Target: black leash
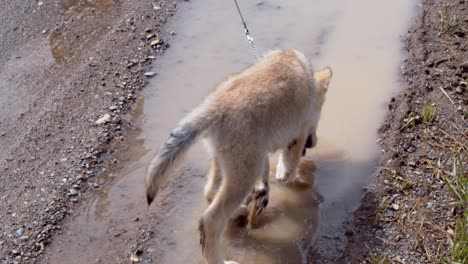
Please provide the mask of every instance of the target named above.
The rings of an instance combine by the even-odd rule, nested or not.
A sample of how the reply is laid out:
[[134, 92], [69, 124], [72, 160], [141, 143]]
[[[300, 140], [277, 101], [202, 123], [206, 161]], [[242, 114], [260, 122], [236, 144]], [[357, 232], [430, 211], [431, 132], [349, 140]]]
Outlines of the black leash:
[[250, 35], [247, 25], [244, 19], [241, 11], [237, 2], [237, 0], [234, 0], [236, 6], [241, 19], [243, 24], [245, 33], [247, 38], [247, 40], [251, 47], [257, 60], [260, 60], [262, 57], [261, 53], [258, 50], [254, 42], [254, 40]]

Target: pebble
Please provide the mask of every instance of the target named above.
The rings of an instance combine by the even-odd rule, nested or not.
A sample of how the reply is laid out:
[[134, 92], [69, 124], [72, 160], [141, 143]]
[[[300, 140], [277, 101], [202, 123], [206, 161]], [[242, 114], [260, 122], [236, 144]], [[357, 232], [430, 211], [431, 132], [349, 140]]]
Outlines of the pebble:
[[156, 75], [156, 72], [146, 72], [145, 71], [144, 76], [148, 77], [152, 77], [152, 76]]
[[24, 232], [24, 229], [21, 228], [16, 230], [16, 234], [19, 236], [22, 236]]
[[162, 10], [161, 9], [161, 7], [156, 5], [153, 5], [153, 9], [156, 11]]
[[39, 1], [38, 4], [38, 6], [40, 6], [44, 5], [44, 2], [43, 1]]
[[467, 81], [460, 81], [459, 84], [460, 86], [459, 87], [463, 88], [467, 88]]
[[23, 241], [27, 241], [29, 238], [29, 236], [23, 235], [25, 236], [21, 236], [20, 239], [21, 240]]
[[162, 43], [161, 39], [157, 39], [153, 41], [150, 43], [151, 46], [155, 46], [161, 44]]
[[108, 114], [104, 114], [102, 117], [95, 121], [95, 124], [99, 125], [102, 124], [109, 122], [111, 120], [111, 116]]
[[76, 196], [78, 195], [78, 191], [76, 189], [72, 188], [71, 187], [68, 191], [68, 196]]
[[125, 99], [125, 97], [123, 96], [119, 97], [118, 100], [119, 102], [123, 102]]
[[435, 160], [437, 158], [434, 154], [430, 153], [427, 154], [427, 158], [429, 158], [431, 160]]
[[138, 256], [134, 253], [132, 253], [130, 257], [131, 262], [134, 263], [138, 263], [140, 260], [139, 256]]
[[462, 94], [464, 91], [464, 89], [460, 86], [458, 86], [455, 91], [459, 94]]
[[392, 209], [396, 211], [398, 211], [400, 207], [399, 206], [399, 205], [395, 203], [391, 205]]

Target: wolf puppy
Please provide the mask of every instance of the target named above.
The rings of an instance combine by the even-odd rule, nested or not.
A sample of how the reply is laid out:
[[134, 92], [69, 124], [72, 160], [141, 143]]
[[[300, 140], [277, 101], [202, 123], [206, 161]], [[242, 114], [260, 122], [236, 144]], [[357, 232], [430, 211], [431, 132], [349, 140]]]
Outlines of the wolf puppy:
[[269, 163], [268, 154], [280, 150], [280, 154], [276, 178], [281, 181], [295, 180], [296, 169], [308, 137], [310, 148], [317, 143], [316, 131], [321, 111], [332, 73], [330, 67], [318, 72], [314, 72], [309, 62], [303, 54], [295, 50], [287, 51], [272, 51], [258, 62], [240, 73], [230, 77], [205, 99], [203, 103], [186, 116], [171, 133], [168, 139], [151, 162], [146, 177], [146, 190], [148, 205], [152, 202], [161, 186], [177, 163], [181, 161], [183, 155], [196, 140], [203, 137], [212, 156], [208, 182], [205, 187], [205, 196], [210, 204], [200, 220], [199, 225], [204, 264], [236, 263], [232, 261], [224, 262], [220, 249], [220, 239], [228, 220], [238, 214], [243, 202], [251, 192], [259, 203], [255, 205], [258, 213], [268, 204], [268, 190]]

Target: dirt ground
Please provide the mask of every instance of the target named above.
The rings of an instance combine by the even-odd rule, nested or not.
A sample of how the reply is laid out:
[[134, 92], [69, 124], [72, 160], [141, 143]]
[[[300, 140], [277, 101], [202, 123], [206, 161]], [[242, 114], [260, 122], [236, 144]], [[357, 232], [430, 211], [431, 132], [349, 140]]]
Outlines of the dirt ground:
[[[0, 118], [0, 263], [39, 263], [44, 250], [61, 230], [67, 218], [71, 214], [100, 188], [112, 181], [107, 172], [108, 165], [119, 162], [114, 154], [126, 146], [125, 136], [132, 130], [131, 113], [139, 91], [151, 76], [150, 65], [169, 45], [172, 32], [167, 23], [177, 10], [177, 1], [139, 1], [97, 0], [93, 1], [56, 0], [52, 1], [8, 1], [0, 12], [1, 35], [0, 44], [0, 85], [7, 86], [5, 94], [0, 94], [0, 106], [3, 114]], [[423, 0], [421, 12], [408, 33], [404, 41], [408, 56], [401, 75], [406, 88], [389, 102], [389, 113], [380, 131], [380, 142], [383, 154], [378, 173], [363, 199], [362, 205], [346, 223], [348, 243], [344, 256], [309, 256], [310, 263], [362, 263], [387, 256], [390, 263], [435, 263], [449, 255], [448, 238], [453, 234], [455, 217], [461, 213], [458, 208], [449, 204], [453, 198], [445, 182], [446, 174], [442, 171], [452, 169], [451, 155], [456, 151], [467, 153], [467, 93], [468, 63], [466, 33], [468, 29], [468, 2], [460, 0]], [[19, 91], [29, 96], [13, 100]], [[26, 63], [34, 64], [26, 70], [21, 65]], [[12, 71], [5, 70], [12, 65], [20, 65]]]
[[465, 165], [467, 161], [466, 153], [468, 144], [467, 107], [468, 100], [466, 86], [468, 75], [468, 43], [466, 39], [468, 31], [468, 3], [464, 1], [424, 0], [419, 16], [409, 30], [404, 42], [408, 57], [401, 72], [406, 88], [388, 102], [389, 113], [379, 132], [383, 155], [377, 175], [363, 199], [361, 207], [354, 213], [354, 217], [347, 225], [348, 246], [342, 260], [357, 263], [374, 260], [389, 261], [372, 263], [439, 263], [446, 260], [450, 253], [449, 238], [453, 239], [456, 217], [461, 215], [460, 207], [452, 204], [454, 200], [447, 183], [450, 178], [444, 171], [452, 171], [454, 153], [460, 153]]

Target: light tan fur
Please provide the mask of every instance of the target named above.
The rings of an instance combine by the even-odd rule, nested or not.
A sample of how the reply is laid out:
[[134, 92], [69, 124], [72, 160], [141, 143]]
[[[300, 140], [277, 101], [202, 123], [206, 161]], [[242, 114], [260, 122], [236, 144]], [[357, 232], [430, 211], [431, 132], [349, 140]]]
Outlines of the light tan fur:
[[213, 156], [207, 184], [204, 191], [210, 204], [200, 220], [201, 243], [204, 263], [211, 264], [223, 264], [219, 241], [227, 222], [237, 211], [244, 200], [253, 189], [268, 187], [269, 162], [268, 154], [280, 150], [280, 159], [277, 169], [276, 178], [281, 181], [294, 180], [298, 164], [308, 136], [312, 136], [312, 146], [317, 142], [316, 132], [321, 110], [332, 73], [330, 67], [314, 73], [310, 64], [303, 54], [295, 50], [287, 51], [272, 51], [258, 62], [240, 73], [230, 77], [205, 99], [203, 103], [182, 120], [150, 164], [146, 178], [147, 196], [149, 205], [153, 201], [160, 187], [189, 147], [200, 137], [204, 137], [210, 151]]

